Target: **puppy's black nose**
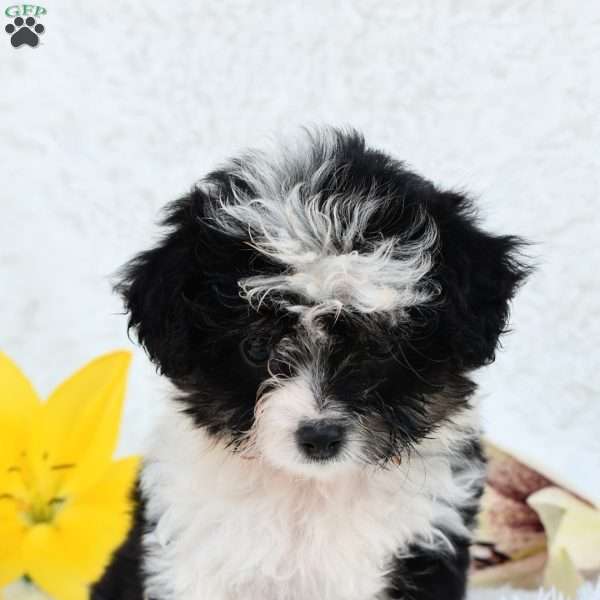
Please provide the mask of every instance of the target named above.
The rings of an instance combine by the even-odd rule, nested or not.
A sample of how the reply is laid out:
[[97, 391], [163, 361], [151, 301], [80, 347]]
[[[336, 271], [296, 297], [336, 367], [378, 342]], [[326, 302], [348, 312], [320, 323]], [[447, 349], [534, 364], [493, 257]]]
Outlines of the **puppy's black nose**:
[[338, 424], [325, 421], [323, 422], [316, 422], [306, 423], [300, 426], [296, 433], [297, 442], [299, 447], [303, 454], [310, 458], [318, 460], [325, 460], [335, 457], [340, 451], [344, 442], [345, 432], [344, 427]]

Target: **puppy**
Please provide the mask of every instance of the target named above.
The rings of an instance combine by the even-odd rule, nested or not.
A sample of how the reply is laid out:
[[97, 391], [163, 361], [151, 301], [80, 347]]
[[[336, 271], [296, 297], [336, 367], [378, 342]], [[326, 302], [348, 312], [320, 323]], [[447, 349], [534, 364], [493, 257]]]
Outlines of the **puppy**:
[[166, 235], [157, 246], [137, 256], [126, 267], [118, 289], [124, 298], [130, 325], [151, 359], [177, 389], [154, 435], [140, 478], [135, 528], [94, 590], [96, 600], [457, 600], [464, 599], [470, 537], [485, 472], [471, 372], [493, 361], [499, 337], [506, 327], [510, 301], [528, 271], [519, 259], [520, 239], [488, 234], [478, 227], [470, 200], [461, 194], [440, 190], [383, 152], [368, 147], [358, 132], [327, 129], [305, 133], [302, 139], [271, 154], [255, 151], [239, 156], [207, 176], [189, 195], [168, 206]]

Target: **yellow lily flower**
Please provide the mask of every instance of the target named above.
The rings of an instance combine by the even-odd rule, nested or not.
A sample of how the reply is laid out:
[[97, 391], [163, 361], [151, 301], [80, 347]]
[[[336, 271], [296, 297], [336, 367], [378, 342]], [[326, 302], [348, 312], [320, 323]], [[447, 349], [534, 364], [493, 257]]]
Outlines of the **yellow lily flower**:
[[0, 594], [0, 600], [53, 600], [45, 594], [37, 587], [24, 579], [22, 579], [5, 588]]
[[101, 576], [114, 550], [121, 544], [131, 525], [132, 502], [131, 495], [139, 464], [137, 456], [113, 461], [123, 404], [130, 353], [119, 351], [96, 358], [60, 385], [43, 403], [25, 376], [5, 354], [0, 354], [0, 589], [26, 575], [41, 590], [55, 600], [86, 600], [89, 596], [89, 586]]
[[549, 555], [544, 580], [546, 586], [556, 588], [568, 598], [574, 598], [583, 582], [582, 574], [600, 572], [600, 510], [593, 506], [577, 498], [565, 490], [557, 487], [549, 487], [539, 491], [528, 498], [528, 504], [535, 509], [544, 525], [548, 540]]

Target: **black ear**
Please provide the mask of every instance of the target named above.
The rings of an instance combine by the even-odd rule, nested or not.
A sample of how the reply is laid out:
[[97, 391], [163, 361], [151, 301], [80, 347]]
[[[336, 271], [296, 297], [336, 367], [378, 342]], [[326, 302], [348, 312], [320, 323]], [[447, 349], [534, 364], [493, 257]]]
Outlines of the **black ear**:
[[163, 225], [171, 229], [168, 235], [154, 248], [138, 255], [123, 268], [120, 274], [120, 281], [115, 288], [124, 300], [125, 307], [129, 314], [129, 328], [135, 331], [139, 341], [161, 372], [172, 378], [182, 377], [192, 371], [196, 353], [201, 345], [202, 331], [199, 308], [206, 293], [205, 270], [207, 247], [207, 227], [201, 220], [206, 199], [200, 191], [195, 191], [190, 195], [169, 205]]
[[508, 322], [510, 301], [531, 270], [523, 261], [521, 252], [526, 243], [520, 238], [513, 236], [496, 236], [486, 233], [479, 227], [470, 201], [463, 196], [451, 193], [438, 194], [435, 204], [436, 219], [440, 232], [439, 263], [438, 267], [443, 295], [441, 307], [443, 324], [455, 355], [463, 368], [472, 369], [493, 362], [500, 335], [505, 331]]

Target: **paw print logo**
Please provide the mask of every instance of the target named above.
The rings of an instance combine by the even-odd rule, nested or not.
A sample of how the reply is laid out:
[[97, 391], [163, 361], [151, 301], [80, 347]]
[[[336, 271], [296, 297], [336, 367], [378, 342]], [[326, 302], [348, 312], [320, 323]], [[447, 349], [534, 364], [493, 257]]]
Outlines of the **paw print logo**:
[[16, 17], [13, 22], [15, 24], [10, 24], [6, 25], [5, 30], [7, 34], [11, 35], [10, 39], [12, 46], [16, 48], [25, 44], [35, 48], [39, 42], [39, 34], [44, 33], [45, 29], [43, 25], [36, 22], [34, 18], [30, 16], [25, 20], [21, 17]]

